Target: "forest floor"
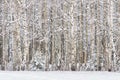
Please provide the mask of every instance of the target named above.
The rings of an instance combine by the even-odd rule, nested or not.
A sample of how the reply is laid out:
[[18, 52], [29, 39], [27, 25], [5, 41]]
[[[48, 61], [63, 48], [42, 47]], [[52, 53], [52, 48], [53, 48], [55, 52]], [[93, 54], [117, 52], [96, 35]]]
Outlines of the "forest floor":
[[48, 72], [44, 72], [34, 71], [35, 72], [31, 71], [26, 71], [22, 72], [21, 70], [20, 72], [14, 71], [16, 72], [10, 71], [0, 71], [0, 80], [120, 80], [120, 73], [114, 72], [76, 72], [78, 71], [72, 72], [68, 72], [56, 71], [50, 72], [52, 71]]

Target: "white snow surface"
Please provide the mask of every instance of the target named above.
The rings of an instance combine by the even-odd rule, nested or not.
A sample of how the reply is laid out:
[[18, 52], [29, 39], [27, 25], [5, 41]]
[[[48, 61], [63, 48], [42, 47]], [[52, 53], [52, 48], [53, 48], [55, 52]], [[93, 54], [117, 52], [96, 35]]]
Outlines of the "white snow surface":
[[114, 72], [66, 72], [62, 71], [64, 72], [61, 71], [45, 72], [33, 71], [35, 72], [31, 71], [26, 71], [22, 72], [21, 70], [20, 72], [14, 71], [16, 72], [12, 71], [0, 71], [0, 80], [120, 80], [120, 73]]

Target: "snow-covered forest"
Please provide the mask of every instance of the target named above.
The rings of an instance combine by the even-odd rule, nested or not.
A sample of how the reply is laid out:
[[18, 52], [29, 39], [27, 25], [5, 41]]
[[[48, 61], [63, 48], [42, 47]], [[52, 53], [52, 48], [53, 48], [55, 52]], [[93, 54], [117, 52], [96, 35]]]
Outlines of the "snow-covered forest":
[[17, 71], [30, 70], [37, 71], [35, 70], [42, 71], [98, 71], [120, 71], [120, 0], [0, 0], [0, 69], [2, 70]]

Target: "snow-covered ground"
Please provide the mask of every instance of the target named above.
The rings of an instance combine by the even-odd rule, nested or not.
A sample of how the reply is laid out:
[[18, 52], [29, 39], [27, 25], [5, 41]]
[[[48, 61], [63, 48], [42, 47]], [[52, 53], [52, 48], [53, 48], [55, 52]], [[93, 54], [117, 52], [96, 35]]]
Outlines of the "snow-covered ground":
[[24, 71], [26, 72], [12, 72], [6, 71], [8, 72], [1, 71], [0, 74], [0, 80], [120, 80], [120, 73], [114, 72], [34, 72], [28, 71], [30, 72]]

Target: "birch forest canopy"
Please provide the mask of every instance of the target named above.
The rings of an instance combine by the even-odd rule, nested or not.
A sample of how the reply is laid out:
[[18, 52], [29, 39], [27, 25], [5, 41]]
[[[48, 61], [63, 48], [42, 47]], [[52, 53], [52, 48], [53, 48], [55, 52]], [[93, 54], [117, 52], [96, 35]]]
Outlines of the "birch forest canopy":
[[82, 71], [120, 71], [120, 0], [0, 0], [0, 70], [19, 71], [27, 70], [40, 71]]

